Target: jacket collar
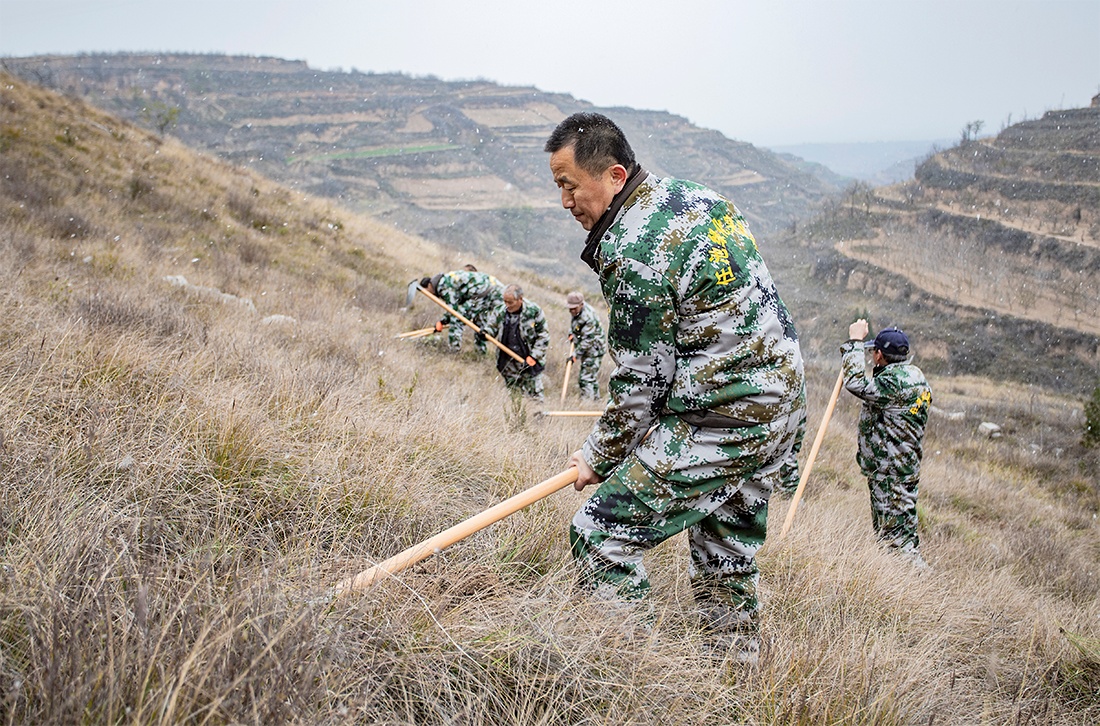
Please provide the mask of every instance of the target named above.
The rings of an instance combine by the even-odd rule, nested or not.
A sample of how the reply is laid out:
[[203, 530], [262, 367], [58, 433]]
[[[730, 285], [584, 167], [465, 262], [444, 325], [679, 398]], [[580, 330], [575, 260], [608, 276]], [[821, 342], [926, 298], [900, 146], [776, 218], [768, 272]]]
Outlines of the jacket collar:
[[621, 191], [613, 197], [610, 205], [587, 236], [580, 258], [596, 272], [600, 273], [600, 267], [596, 257], [601, 239], [611, 226], [626, 201], [649, 174], [639, 164], [635, 164], [633, 172], [629, 176]]

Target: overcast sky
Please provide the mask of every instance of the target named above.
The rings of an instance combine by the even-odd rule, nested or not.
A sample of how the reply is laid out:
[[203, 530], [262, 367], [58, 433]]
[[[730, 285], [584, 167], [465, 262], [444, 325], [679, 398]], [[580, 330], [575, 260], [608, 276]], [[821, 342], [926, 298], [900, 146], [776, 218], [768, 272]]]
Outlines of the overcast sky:
[[1045, 110], [1086, 106], [1100, 90], [1100, 0], [654, 0], [557, 2], [421, 0], [0, 0], [0, 56], [20, 56], [52, 53], [165, 51], [212, 52], [304, 60], [316, 68], [433, 75], [448, 80], [478, 78], [569, 94], [597, 105], [666, 110], [737, 139], [765, 146], [805, 143], [955, 139], [967, 121], [983, 120], [986, 132], [996, 132], [1006, 120], [1040, 116]]

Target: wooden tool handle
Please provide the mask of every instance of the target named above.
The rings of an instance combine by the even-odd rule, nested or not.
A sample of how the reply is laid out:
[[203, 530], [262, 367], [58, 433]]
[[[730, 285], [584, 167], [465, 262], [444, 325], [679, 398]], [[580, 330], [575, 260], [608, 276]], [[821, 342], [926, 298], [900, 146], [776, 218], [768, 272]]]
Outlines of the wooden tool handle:
[[564, 405], [573, 362], [573, 357], [575, 350], [575, 344], [572, 340], [570, 343], [570, 353], [567, 362], [560, 400], [560, 404]]
[[401, 552], [378, 564], [342, 581], [335, 586], [335, 595], [367, 588], [385, 576], [396, 574], [437, 552], [526, 507], [575, 482], [579, 471], [573, 466], [566, 470], [470, 518], [451, 527], [428, 539]]
[[436, 332], [434, 327], [430, 327], [406, 332], [399, 334], [393, 337], [400, 339], [415, 338], [427, 336]]
[[505, 346], [492, 336], [482, 332], [481, 328], [453, 308], [441, 299], [428, 291], [422, 287], [418, 286], [417, 290], [426, 296], [449, 313], [471, 328], [476, 332], [482, 333], [486, 339], [493, 343], [494, 345], [517, 361], [526, 365], [526, 361], [511, 349]]
[[844, 372], [842, 367], [828, 403], [826, 410], [805, 464], [803, 468], [799, 483], [786, 516], [784, 524], [780, 534], [780, 539], [784, 538], [789, 530], [811, 470], [824, 437], [824, 434], [833, 413], [844, 379]]

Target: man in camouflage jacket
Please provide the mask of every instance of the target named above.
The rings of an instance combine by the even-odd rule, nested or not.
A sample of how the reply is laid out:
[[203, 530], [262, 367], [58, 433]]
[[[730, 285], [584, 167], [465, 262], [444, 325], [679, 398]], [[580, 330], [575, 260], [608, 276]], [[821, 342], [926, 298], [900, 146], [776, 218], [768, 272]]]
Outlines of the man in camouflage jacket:
[[571, 341], [573, 353], [572, 358], [578, 368], [578, 383], [581, 399], [599, 400], [599, 388], [598, 375], [602, 359], [606, 351], [605, 346], [603, 329], [596, 311], [585, 301], [582, 293], [575, 291], [568, 294], [566, 304], [571, 315], [569, 340]]
[[[504, 285], [494, 277], [486, 273], [462, 269], [437, 275], [421, 280], [421, 286], [438, 297], [457, 311], [482, 328], [484, 320], [501, 304]], [[465, 323], [447, 312], [442, 319], [436, 323], [436, 332], [448, 331], [448, 345], [452, 351], [460, 350]], [[480, 353], [487, 353], [487, 343], [483, 336], [475, 335], [475, 345]]]
[[483, 330], [524, 359], [522, 364], [502, 351], [498, 351], [497, 368], [508, 387], [521, 392], [541, 401], [543, 397], [543, 386], [542, 373], [550, 339], [546, 319], [539, 305], [524, 298], [522, 288], [512, 283], [505, 288], [502, 297], [502, 303], [487, 316]]
[[[911, 558], [919, 567], [925, 564], [919, 552], [917, 501], [924, 432], [931, 404], [931, 390], [921, 370], [910, 362], [909, 340], [903, 332], [895, 328], [882, 329], [873, 342], [864, 344], [863, 340], [868, 333], [867, 320], [859, 319], [849, 327], [849, 340], [841, 346], [846, 389], [864, 402], [860, 415], [857, 460], [869, 483], [873, 529], [886, 544]], [[864, 354], [867, 347], [872, 348], [873, 374], [866, 376]]]
[[765, 539], [768, 498], [792, 449], [804, 415], [803, 363], [794, 326], [739, 210], [716, 192], [691, 182], [657, 177], [642, 170], [621, 130], [606, 116], [581, 112], [562, 121], [545, 145], [564, 206], [589, 233], [582, 257], [597, 273], [609, 308], [608, 346], [616, 367], [609, 382], [609, 404], [582, 447], [569, 461], [578, 467], [577, 489], [603, 482], [572, 520], [571, 541], [583, 584], [596, 595], [626, 599], [643, 598], [649, 589], [642, 553], [682, 530], [689, 529], [691, 582], [704, 626], [716, 633], [718, 647], [734, 646], [738, 659], [755, 658], [758, 570], [754, 556]]

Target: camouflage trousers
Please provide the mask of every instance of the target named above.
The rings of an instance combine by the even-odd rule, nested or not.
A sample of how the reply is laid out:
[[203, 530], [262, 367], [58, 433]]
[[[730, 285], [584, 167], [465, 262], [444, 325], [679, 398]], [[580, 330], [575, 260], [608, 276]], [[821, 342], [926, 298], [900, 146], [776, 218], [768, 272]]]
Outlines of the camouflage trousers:
[[509, 360], [501, 374], [505, 381], [506, 386], [514, 391], [518, 391], [539, 401], [544, 399], [543, 376], [541, 372], [536, 373], [530, 368], [515, 361]]
[[578, 383], [581, 399], [599, 400], [599, 387], [598, 378], [602, 357], [588, 356], [584, 357], [577, 355]]
[[868, 478], [873, 528], [878, 537], [890, 548], [908, 552], [919, 552], [917, 501], [919, 480], [904, 482], [888, 479]]
[[690, 553], [689, 572], [692, 590], [705, 626], [715, 631], [754, 630], [759, 606], [758, 589], [759, 571], [754, 557], [765, 540], [769, 497], [781, 467], [788, 461], [802, 411], [778, 421], [737, 429], [706, 429], [690, 426], [674, 416], [662, 416], [649, 439], [658, 439], [658, 450], [679, 452], [667, 460], [644, 463], [649, 456], [636, 450], [609, 476], [575, 515], [570, 530], [571, 549], [578, 566], [581, 587], [600, 598], [643, 599], [651, 589], [643, 561], [644, 553], [677, 533], [687, 529]]
[[773, 491], [786, 498], [792, 497], [797, 489], [800, 478], [800, 470], [797, 457], [801, 450], [806, 430], [806, 420], [805, 409], [803, 408], [801, 418], [796, 431], [794, 443], [788, 456], [776, 473]]

